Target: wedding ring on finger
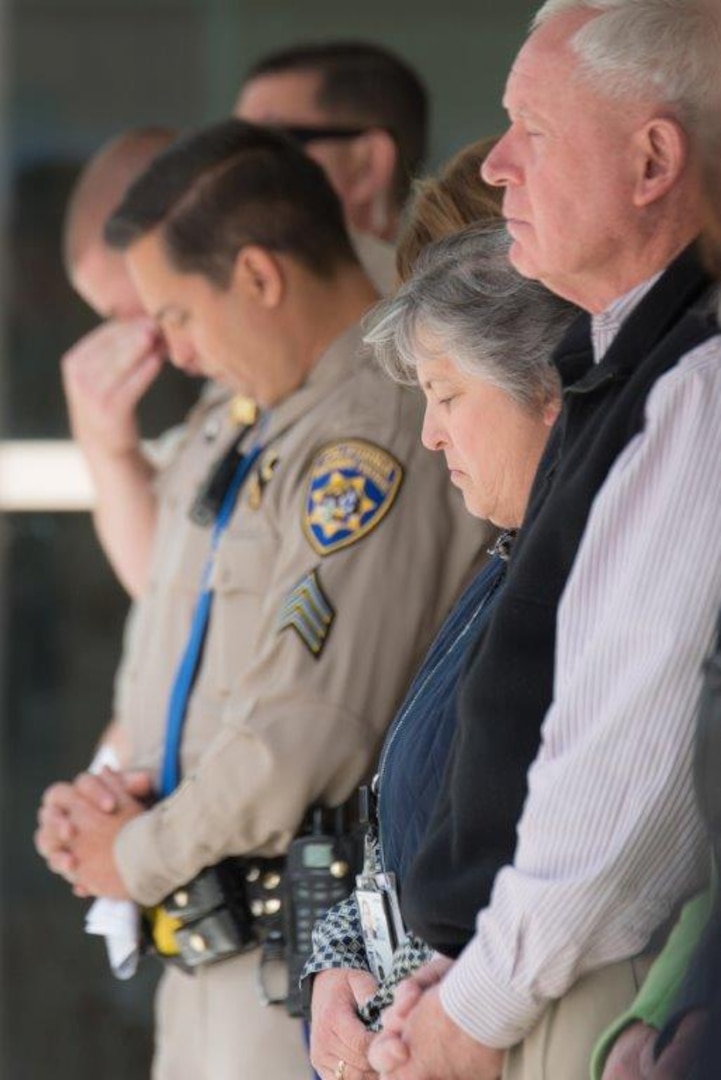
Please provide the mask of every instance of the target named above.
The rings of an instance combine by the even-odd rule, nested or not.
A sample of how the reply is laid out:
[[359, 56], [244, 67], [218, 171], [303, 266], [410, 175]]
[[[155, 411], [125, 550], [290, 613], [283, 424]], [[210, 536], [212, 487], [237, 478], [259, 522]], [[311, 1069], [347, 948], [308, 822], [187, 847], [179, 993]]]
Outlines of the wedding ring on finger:
[[346, 1066], [346, 1062], [341, 1059], [337, 1064], [334, 1076], [334, 1080], [344, 1080]]

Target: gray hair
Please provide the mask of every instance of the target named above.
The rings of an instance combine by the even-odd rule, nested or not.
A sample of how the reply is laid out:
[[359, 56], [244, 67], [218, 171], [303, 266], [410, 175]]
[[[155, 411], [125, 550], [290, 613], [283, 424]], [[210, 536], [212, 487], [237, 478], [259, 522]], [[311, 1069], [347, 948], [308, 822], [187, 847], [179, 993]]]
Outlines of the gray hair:
[[389, 299], [376, 306], [365, 322], [365, 340], [386, 373], [399, 382], [416, 383], [418, 362], [446, 355], [460, 369], [495, 386], [525, 408], [534, 411], [560, 395], [559, 377], [549, 357], [578, 309], [534, 281], [522, 277], [508, 261], [509, 237], [503, 225], [477, 224], [428, 246], [418, 259], [412, 277]]
[[546, 0], [531, 23], [534, 30], [558, 15], [571, 11], [595, 13], [596, 17], [585, 24], [572, 36], [571, 44], [581, 63], [581, 71], [596, 82], [602, 92], [615, 99], [623, 99], [636, 95], [653, 95], [668, 108], [691, 134], [704, 134], [718, 98], [718, 69], [721, 52], [721, 22], [713, 0]]

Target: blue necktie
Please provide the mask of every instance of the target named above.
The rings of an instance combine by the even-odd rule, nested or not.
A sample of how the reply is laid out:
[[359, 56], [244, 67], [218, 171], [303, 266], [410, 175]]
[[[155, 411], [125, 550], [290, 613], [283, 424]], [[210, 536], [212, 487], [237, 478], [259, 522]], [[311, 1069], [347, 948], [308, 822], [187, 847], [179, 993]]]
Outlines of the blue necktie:
[[176, 674], [170, 696], [166, 724], [165, 744], [160, 781], [160, 796], [164, 799], [175, 790], [180, 780], [180, 748], [189, 699], [197, 676], [208, 627], [214, 594], [210, 584], [212, 572], [220, 540], [231, 519], [241, 487], [263, 449], [259, 444], [242, 456], [222, 501], [213, 529], [209, 554], [202, 575], [200, 591], [195, 607], [188, 640]]

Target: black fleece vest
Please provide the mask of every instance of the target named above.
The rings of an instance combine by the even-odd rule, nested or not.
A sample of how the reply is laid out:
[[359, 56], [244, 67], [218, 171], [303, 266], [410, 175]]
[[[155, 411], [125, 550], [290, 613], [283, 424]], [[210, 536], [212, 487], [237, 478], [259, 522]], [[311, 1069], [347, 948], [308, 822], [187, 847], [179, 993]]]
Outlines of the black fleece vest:
[[514, 549], [505, 591], [467, 666], [460, 688], [458, 727], [443, 787], [424, 842], [401, 890], [406, 924], [438, 951], [455, 957], [473, 935], [476, 913], [487, 905], [496, 873], [514, 857], [517, 824], [527, 791], [527, 771], [539, 747], [541, 725], [552, 698], [557, 608], [576, 555], [594, 499], [622, 450], [644, 426], [646, 400], [656, 380], [674, 367], [684, 355], [718, 331], [703, 301], [710, 284], [690, 248], [671, 265], [625, 322], [602, 362], [593, 364], [589, 316], [582, 316], [573, 326], [554, 356], [564, 383], [564, 404], [535, 481], [524, 527]]

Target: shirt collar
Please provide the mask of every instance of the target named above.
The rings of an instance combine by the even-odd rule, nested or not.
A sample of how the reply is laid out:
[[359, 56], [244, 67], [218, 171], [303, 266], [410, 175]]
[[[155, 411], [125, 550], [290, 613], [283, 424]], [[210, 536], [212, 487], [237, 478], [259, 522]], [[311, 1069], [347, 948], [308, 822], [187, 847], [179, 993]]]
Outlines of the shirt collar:
[[363, 361], [362, 334], [360, 323], [356, 323], [347, 329], [331, 343], [310, 371], [304, 383], [270, 410], [263, 440], [266, 444], [276, 438], [303, 415], [307, 413], [337, 385], [349, 378]]
[[603, 359], [614, 340], [624, 322], [641, 301], [650, 291], [663, 274], [663, 270], [641, 283], [619, 298], [612, 302], [610, 306], [602, 312], [592, 317], [591, 327], [594, 361], [597, 365]]

